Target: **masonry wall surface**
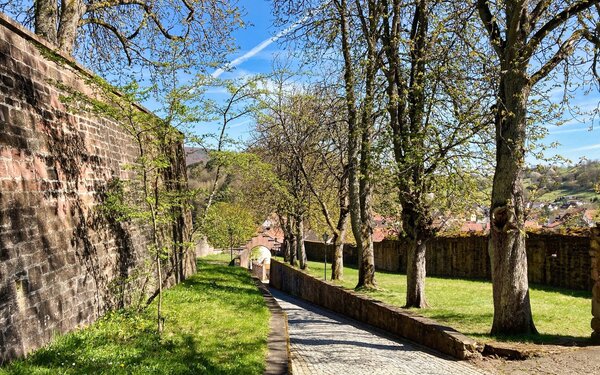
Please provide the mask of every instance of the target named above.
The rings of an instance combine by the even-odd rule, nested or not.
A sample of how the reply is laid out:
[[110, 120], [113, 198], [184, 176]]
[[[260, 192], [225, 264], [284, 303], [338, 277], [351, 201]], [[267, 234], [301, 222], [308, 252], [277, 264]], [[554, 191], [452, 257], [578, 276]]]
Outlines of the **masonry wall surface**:
[[600, 222], [596, 227], [592, 229], [591, 244], [590, 253], [592, 261], [591, 276], [594, 282], [592, 292], [592, 319], [591, 323], [592, 333], [592, 338], [596, 343], [600, 344]]
[[[528, 268], [529, 282], [552, 286], [583, 290], [591, 290], [593, 280], [590, 276], [591, 262], [589, 237], [529, 233], [526, 241], [528, 260]], [[488, 238], [484, 236], [471, 236], [467, 237], [436, 237], [427, 244], [426, 269], [428, 275], [437, 276], [491, 279], [488, 249]], [[374, 245], [375, 264], [377, 269], [396, 272], [406, 272], [407, 243], [400, 240], [385, 240]], [[315, 242], [305, 242], [308, 260], [323, 261], [324, 244]], [[355, 266], [357, 257], [356, 249], [347, 245], [344, 250], [344, 263]], [[328, 249], [328, 259], [332, 259], [333, 249], [330, 245]]]
[[280, 262], [272, 260], [270, 274], [270, 286], [359, 321], [384, 330], [390, 333], [408, 339], [459, 359], [469, 358], [478, 355], [478, 347], [476, 342], [451, 328], [442, 325], [432, 320], [381, 302], [317, 279], [301, 271]]
[[[114, 178], [126, 179], [131, 177], [125, 165], [135, 162], [139, 151], [119, 124], [95, 114], [68, 110], [60, 98], [74, 91], [93, 97], [95, 88], [89, 81], [92, 75], [69, 59], [54, 52], [52, 47], [0, 13], [0, 363], [22, 355], [50, 341], [54, 335], [91, 323], [109, 309], [128, 304], [128, 285], [122, 283], [144, 262], [148, 231], [107, 219], [96, 210], [106, 191], [107, 182]], [[189, 271], [195, 265], [187, 260], [184, 267]], [[177, 167], [171, 172], [180, 173], [186, 169]], [[187, 225], [189, 218], [180, 220], [180, 225]], [[174, 229], [181, 236], [183, 228]], [[182, 150], [175, 157], [182, 158]]]

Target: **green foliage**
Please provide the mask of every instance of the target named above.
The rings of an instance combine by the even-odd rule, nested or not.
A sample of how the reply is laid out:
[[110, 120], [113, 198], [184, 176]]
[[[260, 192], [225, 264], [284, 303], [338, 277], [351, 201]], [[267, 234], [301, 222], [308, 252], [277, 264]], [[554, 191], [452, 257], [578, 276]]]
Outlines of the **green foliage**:
[[[161, 118], [141, 107], [138, 103], [148, 98], [151, 88], [141, 89], [137, 82], [133, 81], [117, 90], [100, 78], [91, 77], [90, 87], [96, 88], [96, 94], [93, 98], [78, 92], [66, 89], [70, 95], [63, 97], [62, 101], [74, 111], [87, 111], [112, 120], [130, 136], [129, 142], [137, 149], [137, 157], [133, 162], [120, 166], [122, 171], [107, 182], [102, 204], [98, 205], [98, 210], [107, 217], [120, 222], [126, 221], [147, 229], [150, 238], [147, 247], [148, 253], [154, 258], [156, 277], [153, 287], [157, 289], [157, 293], [152, 293], [150, 298], [158, 297], [157, 331], [162, 333], [163, 321], [161, 315], [162, 287], [165, 275], [177, 270], [179, 265], [166, 261], [170, 258], [183, 262], [188, 249], [191, 244], [191, 233], [181, 226], [181, 218], [187, 214], [193, 193], [187, 189], [186, 176], [180, 175], [178, 164], [182, 162], [178, 157], [177, 149], [183, 146], [183, 135], [172, 125], [190, 120], [184, 101], [188, 96], [174, 92], [168, 96], [164, 111], [166, 118]], [[183, 276], [179, 272], [175, 272], [177, 281]], [[174, 267], [165, 273], [162, 267]]]
[[[202, 233], [204, 226], [203, 220], [206, 213], [207, 200], [214, 188], [213, 202], [225, 202], [240, 206], [246, 207], [247, 211], [257, 220], [262, 220], [272, 212], [272, 208], [285, 192], [284, 188], [273, 171], [271, 165], [262, 161], [254, 153], [227, 151], [210, 151], [209, 155], [210, 159], [206, 164], [199, 163], [188, 168], [190, 188], [196, 193], [193, 201], [194, 207], [195, 225]], [[218, 169], [219, 177], [215, 183]]]
[[236, 204], [224, 202], [217, 202], [209, 208], [204, 225], [203, 232], [212, 246], [223, 249], [238, 245], [252, 237], [256, 231], [257, 224], [249, 209]]
[[[465, 334], [482, 341], [499, 340], [552, 343], [562, 342], [566, 339], [581, 341], [588, 340], [590, 332], [589, 324], [590, 318], [589, 312], [591, 293], [586, 291], [576, 291], [544, 286], [532, 285], [530, 291], [533, 314], [540, 336], [492, 337], [489, 332], [493, 316], [492, 283], [487, 281], [437, 277], [427, 276], [428, 301], [430, 308], [417, 310], [418, 314], [432, 318], [441, 323], [452, 327]], [[369, 296], [395, 306], [403, 306], [406, 301], [406, 275], [395, 273], [378, 271], [378, 291], [367, 292]], [[344, 267], [344, 281], [337, 283], [347, 288], [354, 288], [358, 279], [357, 269], [353, 267]], [[323, 274], [323, 262], [309, 262], [309, 273], [319, 279]], [[568, 319], [557, 319], [557, 316], [564, 316], [568, 310]]]
[[16, 361], [0, 369], [0, 375], [74, 374], [260, 374], [264, 371], [269, 314], [261, 295], [253, 284], [246, 270], [200, 260], [199, 265], [200, 272], [182, 283], [164, 292], [165, 306], [163, 311], [167, 321], [162, 337], [158, 336], [153, 326], [156, 303], [140, 314], [126, 310], [109, 313], [89, 327], [58, 337], [48, 346], [33, 353], [25, 359]]

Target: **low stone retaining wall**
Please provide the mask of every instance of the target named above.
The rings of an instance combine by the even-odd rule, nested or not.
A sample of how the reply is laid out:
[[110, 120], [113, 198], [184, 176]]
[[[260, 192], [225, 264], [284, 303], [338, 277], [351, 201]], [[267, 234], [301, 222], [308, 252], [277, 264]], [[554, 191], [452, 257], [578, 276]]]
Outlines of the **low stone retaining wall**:
[[593, 330], [592, 337], [593, 341], [600, 344], [600, 227], [595, 227], [592, 232], [591, 245], [590, 254], [592, 258], [592, 272], [591, 272], [594, 283], [592, 291], [592, 313], [593, 317], [591, 322], [591, 326]]
[[320, 280], [280, 262], [271, 260], [270, 285], [275, 288], [293, 295], [333, 311], [407, 339], [459, 359], [470, 358], [479, 355], [478, 346], [476, 342], [450, 327], [443, 326], [432, 320], [386, 304]]

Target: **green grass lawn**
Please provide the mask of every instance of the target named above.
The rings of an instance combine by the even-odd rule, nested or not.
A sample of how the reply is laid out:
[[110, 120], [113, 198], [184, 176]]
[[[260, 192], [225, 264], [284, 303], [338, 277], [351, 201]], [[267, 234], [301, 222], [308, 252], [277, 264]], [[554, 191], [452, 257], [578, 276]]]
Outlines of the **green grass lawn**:
[[160, 339], [155, 332], [155, 304], [142, 313], [123, 311], [110, 313], [89, 327], [57, 338], [52, 344], [31, 354], [27, 359], [13, 362], [0, 370], [0, 374], [208, 374], [262, 374], [264, 370], [269, 314], [262, 297], [245, 269], [227, 266], [219, 257], [199, 261], [199, 272], [181, 284], [164, 292], [165, 331]]
[[[536, 285], [530, 285], [530, 293], [534, 320], [540, 336], [492, 337], [488, 334], [492, 324], [493, 315], [492, 284], [486, 281], [435, 277], [426, 277], [426, 295], [430, 307], [426, 309], [410, 309], [418, 314], [432, 318], [480, 341], [501, 340], [548, 343], [587, 342], [591, 333], [590, 323], [591, 319], [591, 292], [569, 290]], [[370, 297], [396, 306], [405, 305], [406, 275], [387, 272], [376, 272], [376, 279], [379, 290], [366, 292]], [[344, 267], [344, 281], [337, 283], [347, 288], [355, 288], [358, 278], [358, 270], [353, 267]], [[318, 278], [323, 279], [323, 263], [309, 261], [309, 273]], [[328, 278], [331, 276], [328, 263]]]

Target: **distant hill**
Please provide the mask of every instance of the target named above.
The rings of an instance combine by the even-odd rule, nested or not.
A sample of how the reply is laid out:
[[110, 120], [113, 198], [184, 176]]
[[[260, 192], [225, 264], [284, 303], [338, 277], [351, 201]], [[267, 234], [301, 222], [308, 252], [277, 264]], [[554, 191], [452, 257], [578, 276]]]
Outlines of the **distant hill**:
[[202, 162], [206, 162], [209, 158], [206, 150], [202, 148], [192, 147], [184, 147], [186, 155], [186, 166], [188, 166]]
[[532, 168], [526, 170], [524, 176], [525, 184], [528, 191], [532, 196], [533, 200], [541, 202], [557, 202], [567, 200], [579, 200], [586, 203], [597, 203], [600, 199], [598, 192], [600, 188], [600, 161], [586, 161], [573, 166], [539, 166]]

